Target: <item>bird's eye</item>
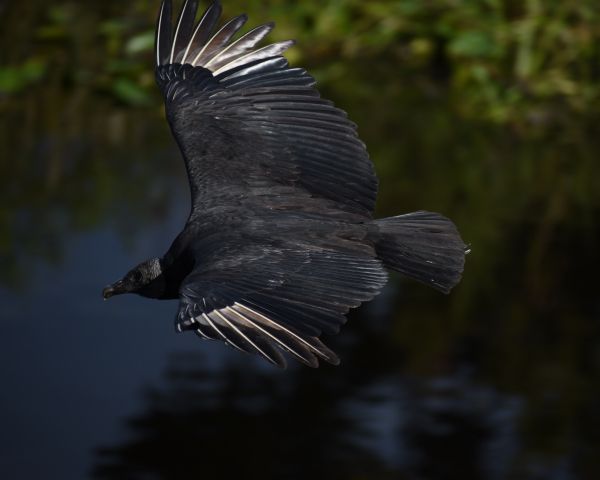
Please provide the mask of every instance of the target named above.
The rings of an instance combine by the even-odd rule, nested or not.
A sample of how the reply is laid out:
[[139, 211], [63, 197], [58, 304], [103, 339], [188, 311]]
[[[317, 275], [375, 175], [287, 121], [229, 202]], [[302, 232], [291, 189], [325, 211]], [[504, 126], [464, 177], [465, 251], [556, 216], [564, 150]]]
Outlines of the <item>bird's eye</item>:
[[137, 283], [138, 282], [142, 281], [143, 277], [142, 273], [140, 271], [136, 271], [134, 274], [134, 279]]

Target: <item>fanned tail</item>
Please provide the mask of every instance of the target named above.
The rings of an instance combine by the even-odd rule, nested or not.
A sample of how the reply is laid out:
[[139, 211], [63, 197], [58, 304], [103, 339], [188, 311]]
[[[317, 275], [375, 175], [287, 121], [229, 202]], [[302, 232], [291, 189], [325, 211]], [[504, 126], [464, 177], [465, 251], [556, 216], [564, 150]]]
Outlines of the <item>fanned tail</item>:
[[198, 0], [186, 0], [177, 20], [174, 33], [172, 22], [172, 0], [163, 0], [157, 22], [156, 37], [156, 58], [157, 66], [179, 63], [207, 68], [216, 75], [247, 64], [279, 55], [295, 43], [291, 41], [278, 42], [255, 50], [256, 45], [274, 28], [274, 23], [268, 23], [255, 28], [236, 40], [232, 40], [248, 20], [246, 15], [239, 15], [228, 22], [217, 31], [213, 33], [223, 9], [218, 0], [213, 1], [204, 13], [199, 21], [195, 23], [198, 6]]
[[465, 257], [468, 250], [454, 224], [448, 219], [440, 214], [422, 211], [376, 220], [380, 235], [376, 243], [377, 254], [387, 268], [394, 270], [428, 285], [447, 294], [460, 281], [464, 267]]

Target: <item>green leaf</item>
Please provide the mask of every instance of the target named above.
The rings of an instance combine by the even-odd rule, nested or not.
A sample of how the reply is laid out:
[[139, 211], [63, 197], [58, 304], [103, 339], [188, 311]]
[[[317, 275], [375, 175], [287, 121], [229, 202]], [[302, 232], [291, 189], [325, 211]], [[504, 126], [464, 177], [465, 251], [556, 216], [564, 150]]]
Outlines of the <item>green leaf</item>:
[[466, 31], [458, 34], [450, 43], [449, 49], [452, 54], [458, 56], [478, 58], [476, 57], [492, 57], [498, 54], [498, 49], [496, 44], [493, 39], [488, 33], [479, 31]]
[[146, 106], [151, 104], [151, 98], [147, 91], [136, 83], [126, 78], [120, 78], [115, 80], [112, 87], [113, 93], [122, 101], [137, 106]]
[[127, 43], [125, 47], [125, 51], [129, 54], [134, 54], [147, 51], [151, 51], [154, 45], [155, 35], [153, 31], [148, 31], [137, 35], [131, 38]]
[[0, 67], [0, 92], [7, 93], [16, 93], [25, 89], [26, 87], [42, 78], [46, 70], [46, 64], [42, 61], [38, 59], [30, 59], [21, 65], [17, 66]]

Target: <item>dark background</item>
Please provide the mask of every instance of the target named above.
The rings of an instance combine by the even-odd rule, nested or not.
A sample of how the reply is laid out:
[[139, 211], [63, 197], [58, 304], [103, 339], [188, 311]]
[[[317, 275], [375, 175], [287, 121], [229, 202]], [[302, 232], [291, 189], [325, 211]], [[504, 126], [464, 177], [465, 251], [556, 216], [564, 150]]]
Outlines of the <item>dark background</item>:
[[438, 211], [454, 219], [471, 248], [462, 282], [449, 297], [395, 276], [379, 298], [352, 313], [341, 335], [325, 340], [341, 355], [342, 365], [314, 370], [294, 365], [282, 372], [221, 345], [174, 333], [175, 304], [125, 296], [103, 303], [100, 289], [140, 261], [163, 253], [187, 218], [189, 196], [183, 165], [167, 127], [153, 77], [153, 27], [158, 0], [86, 2], [29, 0], [0, 2], [0, 476], [7, 479], [72, 478], [240, 478], [421, 479], [600, 479], [600, 301], [598, 295], [600, 216], [600, 4], [595, 1], [426, 0], [224, 1], [225, 16], [248, 12], [251, 26], [272, 19], [279, 24], [271, 39], [299, 39], [287, 58], [315, 74], [323, 94], [348, 111], [367, 144], [381, 180], [377, 216], [423, 209]]

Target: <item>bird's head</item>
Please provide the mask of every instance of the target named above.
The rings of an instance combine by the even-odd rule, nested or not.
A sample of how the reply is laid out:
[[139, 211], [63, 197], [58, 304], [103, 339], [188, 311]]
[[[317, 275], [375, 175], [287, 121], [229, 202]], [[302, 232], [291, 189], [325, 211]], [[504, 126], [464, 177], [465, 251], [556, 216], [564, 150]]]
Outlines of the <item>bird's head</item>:
[[144, 296], [151, 297], [155, 297], [161, 293], [164, 287], [161, 265], [159, 258], [154, 258], [141, 263], [131, 270], [120, 280], [108, 286], [103, 289], [103, 298], [106, 300], [112, 296], [127, 293], [135, 293]]

